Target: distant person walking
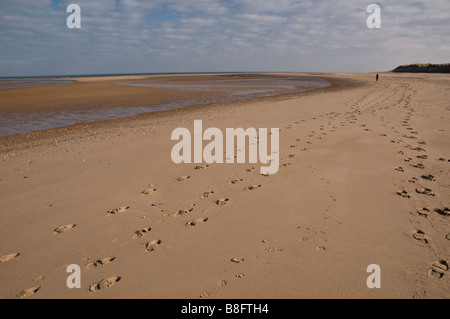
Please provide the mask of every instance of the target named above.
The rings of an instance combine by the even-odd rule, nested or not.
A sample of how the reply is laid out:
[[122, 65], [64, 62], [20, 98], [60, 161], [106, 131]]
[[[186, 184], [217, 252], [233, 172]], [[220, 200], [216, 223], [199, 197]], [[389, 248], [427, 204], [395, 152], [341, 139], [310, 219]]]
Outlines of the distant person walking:
[[377, 83], [379, 80], [379, 74], [377, 72], [376, 79]]

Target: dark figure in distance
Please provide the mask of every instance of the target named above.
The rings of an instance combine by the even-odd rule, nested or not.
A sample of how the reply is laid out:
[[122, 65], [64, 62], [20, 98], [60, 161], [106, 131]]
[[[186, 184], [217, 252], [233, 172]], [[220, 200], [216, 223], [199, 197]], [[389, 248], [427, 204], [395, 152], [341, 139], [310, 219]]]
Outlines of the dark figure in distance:
[[377, 83], [379, 80], [379, 74], [377, 72], [376, 79]]

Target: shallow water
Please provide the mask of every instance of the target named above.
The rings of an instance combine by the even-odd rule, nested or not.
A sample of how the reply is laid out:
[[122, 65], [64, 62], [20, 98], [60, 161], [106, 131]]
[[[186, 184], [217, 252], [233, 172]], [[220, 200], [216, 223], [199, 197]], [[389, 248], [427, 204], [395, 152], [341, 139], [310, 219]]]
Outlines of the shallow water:
[[73, 83], [73, 81], [61, 80], [25, 80], [27, 81], [22, 80], [18, 81], [8, 80], [8, 82], [25, 82], [23, 83], [15, 83], [3, 84], [1, 83], [5, 81], [0, 81], [0, 89], [6, 89], [19, 88], [30, 87], [41, 86], [59, 84], [68, 84]]
[[[192, 83], [160, 83], [160, 81], [147, 81], [143, 83], [117, 83], [120, 85], [185, 90], [193, 93], [194, 98], [162, 105], [153, 105], [138, 107], [130, 107], [126, 106], [118, 107], [81, 110], [63, 110], [55, 112], [40, 113], [22, 112], [11, 112], [0, 114], [0, 137], [19, 134], [24, 134], [37, 131], [91, 122], [129, 117], [147, 113], [176, 109], [196, 105], [243, 100], [258, 97], [276, 96], [276, 95], [306, 91], [326, 87], [330, 85], [327, 81], [321, 79], [304, 77], [291, 77], [241, 78], [237, 75], [225, 80], [192, 81]], [[201, 93], [195, 99], [195, 92], [212, 92], [219, 93], [215, 97], [205, 99]], [[54, 84], [56, 81], [37, 81], [33, 86], [40, 85]], [[66, 83], [71, 81], [57, 81]]]

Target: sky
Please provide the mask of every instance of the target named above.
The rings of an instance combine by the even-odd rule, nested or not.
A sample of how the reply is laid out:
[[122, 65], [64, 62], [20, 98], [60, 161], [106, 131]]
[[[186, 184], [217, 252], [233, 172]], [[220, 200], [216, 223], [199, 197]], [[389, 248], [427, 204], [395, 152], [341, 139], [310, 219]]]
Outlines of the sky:
[[[81, 74], [227, 72], [354, 72], [390, 71], [399, 65], [414, 63], [450, 63], [450, 0], [411, 1], [405, 0], [338, 0], [83, 0], [0, 0], [0, 77], [16, 76], [70, 75]], [[366, 21], [370, 14], [365, 10], [373, 2], [381, 7], [381, 29], [368, 29]], [[66, 12], [68, 5], [74, 3], [81, 7], [81, 29], [68, 29], [66, 22], [70, 14]]]

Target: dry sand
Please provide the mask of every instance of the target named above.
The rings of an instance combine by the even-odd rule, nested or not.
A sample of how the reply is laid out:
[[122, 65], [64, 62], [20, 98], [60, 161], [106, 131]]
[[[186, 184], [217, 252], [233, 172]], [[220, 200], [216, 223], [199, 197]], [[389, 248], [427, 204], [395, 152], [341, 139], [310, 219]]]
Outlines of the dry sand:
[[[444, 208], [450, 206], [450, 77], [446, 75], [408, 75], [382, 74], [380, 83], [375, 82], [374, 74], [323, 75], [335, 84], [333, 88], [290, 96], [188, 109], [1, 139], [0, 194], [0, 298], [417, 298], [450, 298], [449, 248], [450, 218]], [[178, 127], [192, 128], [195, 119], [202, 119], [204, 127], [280, 128], [281, 167], [279, 173], [269, 177], [259, 176], [259, 165], [212, 165], [205, 167], [173, 164], [170, 156], [173, 145], [169, 135]], [[66, 267], [76, 263], [82, 268], [82, 288], [70, 290], [66, 285]], [[377, 263], [381, 268], [382, 289], [367, 289], [367, 266]], [[93, 88], [82, 100], [100, 99]], [[98, 81], [99, 95], [109, 93], [105, 83]], [[121, 100], [134, 88], [127, 88], [128, 93], [116, 92]], [[42, 87], [43, 92], [51, 93], [50, 87]]]

